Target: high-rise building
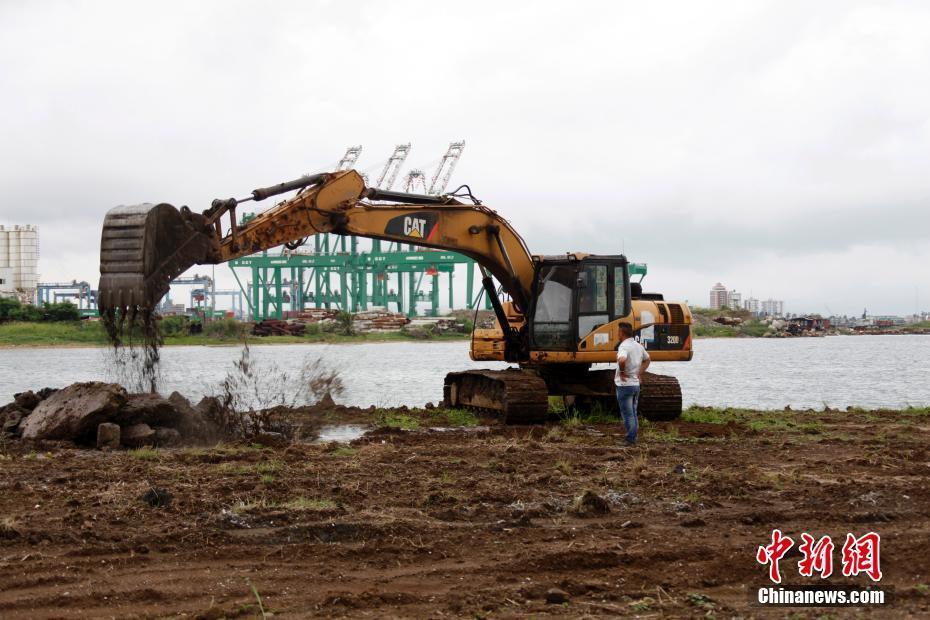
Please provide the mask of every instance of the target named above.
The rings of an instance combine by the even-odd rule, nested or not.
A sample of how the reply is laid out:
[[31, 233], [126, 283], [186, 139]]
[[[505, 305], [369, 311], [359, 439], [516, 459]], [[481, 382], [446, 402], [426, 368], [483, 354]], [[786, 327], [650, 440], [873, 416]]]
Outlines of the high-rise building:
[[710, 289], [709, 302], [709, 307], [712, 309], [720, 309], [728, 306], [728, 292], [725, 286], [718, 282]]
[[760, 314], [760, 304], [759, 300], [753, 297], [750, 297], [743, 302], [743, 309], [749, 312], [754, 315]]
[[727, 297], [727, 306], [731, 309], [736, 310], [740, 310], [742, 307], [741, 298], [741, 294], [735, 290], [733, 290], [728, 292]]
[[768, 316], [784, 316], [784, 302], [780, 300], [769, 299], [761, 302], [761, 314]]

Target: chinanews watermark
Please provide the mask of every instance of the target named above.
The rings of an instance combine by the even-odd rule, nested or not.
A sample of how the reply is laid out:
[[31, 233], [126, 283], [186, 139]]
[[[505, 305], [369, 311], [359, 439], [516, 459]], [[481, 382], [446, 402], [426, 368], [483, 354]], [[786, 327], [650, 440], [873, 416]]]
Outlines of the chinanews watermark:
[[[800, 534], [797, 550], [802, 557], [796, 562], [798, 575], [807, 578], [819, 577], [821, 582], [815, 585], [794, 585], [782, 584], [783, 570], [788, 571], [789, 561], [781, 562], [795, 546], [796, 541], [778, 529], [774, 529], [768, 544], [758, 546], [755, 560], [767, 569], [767, 575], [772, 584], [757, 588], [755, 602], [763, 606], [881, 606], [890, 604], [891, 590], [877, 586], [882, 579], [881, 560], [881, 538], [877, 532], [868, 532], [859, 536], [853, 533], [847, 533], [839, 553], [839, 565], [835, 567], [834, 560], [836, 546], [830, 536], [823, 535], [819, 539], [806, 532]], [[858, 578], [864, 581], [864, 585], [835, 584], [830, 586], [826, 580], [835, 575], [850, 578]]]

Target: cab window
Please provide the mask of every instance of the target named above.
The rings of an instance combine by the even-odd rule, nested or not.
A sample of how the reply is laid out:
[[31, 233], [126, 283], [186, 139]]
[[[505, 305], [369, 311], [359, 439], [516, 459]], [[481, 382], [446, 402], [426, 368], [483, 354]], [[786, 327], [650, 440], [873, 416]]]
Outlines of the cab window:
[[614, 276], [614, 318], [625, 316], [626, 301], [625, 298], [626, 291], [625, 280], [625, 271], [622, 266], [616, 265], [613, 270]]
[[571, 329], [572, 320], [573, 287], [575, 280], [575, 269], [568, 265], [556, 265], [541, 268], [538, 284], [538, 294], [533, 322], [533, 336], [537, 347], [550, 350], [571, 349], [573, 345]]
[[581, 274], [581, 291], [579, 307], [579, 313], [607, 312], [607, 265], [589, 265], [584, 268]]

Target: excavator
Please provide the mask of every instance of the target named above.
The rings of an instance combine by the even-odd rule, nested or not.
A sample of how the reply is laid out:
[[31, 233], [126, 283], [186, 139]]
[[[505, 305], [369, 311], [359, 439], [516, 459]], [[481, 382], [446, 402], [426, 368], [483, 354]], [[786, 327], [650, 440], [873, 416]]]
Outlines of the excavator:
[[[507, 423], [538, 423], [549, 417], [549, 396], [558, 396], [574, 407], [602, 407], [609, 412], [616, 409], [613, 369], [602, 365], [616, 361], [620, 324], [627, 323], [654, 361], [689, 361], [692, 357], [691, 312], [685, 303], [666, 301], [661, 294], [643, 292], [641, 282], [631, 282], [630, 264], [625, 256], [572, 253], [550, 256], [533, 255], [509, 222], [474, 197], [467, 185], [441, 196], [399, 192], [367, 187], [361, 175], [353, 170], [309, 175], [278, 185], [256, 189], [244, 198], [217, 199], [201, 213], [163, 203], [115, 207], [106, 214], [102, 232], [98, 305], [102, 313], [150, 312], [169, 289], [170, 281], [195, 264], [217, 264], [282, 245], [293, 249], [315, 233], [335, 233], [455, 251], [473, 258], [480, 265], [483, 287], [494, 309], [495, 325], [473, 328], [470, 353], [473, 360], [507, 362], [513, 365], [505, 370], [477, 369], [448, 373], [443, 385], [444, 405], [493, 413]], [[650, 420], [669, 420], [680, 416], [682, 399], [679, 383], [674, 377], [646, 373], [639, 402], [639, 414]], [[237, 219], [237, 206], [250, 201], [259, 201], [297, 190], [295, 194], [241, 224]]]

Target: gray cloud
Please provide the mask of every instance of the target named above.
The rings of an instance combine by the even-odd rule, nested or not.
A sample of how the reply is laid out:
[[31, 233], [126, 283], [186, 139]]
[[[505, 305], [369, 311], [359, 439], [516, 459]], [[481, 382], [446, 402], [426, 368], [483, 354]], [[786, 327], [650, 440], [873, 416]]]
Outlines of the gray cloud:
[[[695, 300], [718, 278], [793, 298], [798, 310], [832, 302], [838, 311], [858, 311], [864, 295], [853, 286], [862, 247], [891, 261], [875, 311], [912, 311], [915, 286], [930, 290], [925, 267], [930, 181], [930, 7], [920, 2], [731, 2], [712, 5], [594, 2], [571, 8], [563, 3], [302, 2], [80, 3], [7, 2], [0, 5], [0, 187], [3, 191], [0, 221], [40, 224], [44, 279], [95, 279], [100, 220], [110, 205], [162, 200], [204, 209], [214, 196], [230, 196], [333, 164], [348, 144], [365, 144], [361, 167], [376, 167], [396, 142], [414, 142], [410, 164], [424, 165], [436, 160], [449, 140], [464, 138], [469, 143], [454, 180], [467, 183], [516, 224], [537, 252], [620, 250], [653, 265], [658, 283]], [[808, 264], [803, 288], [791, 266]]]

